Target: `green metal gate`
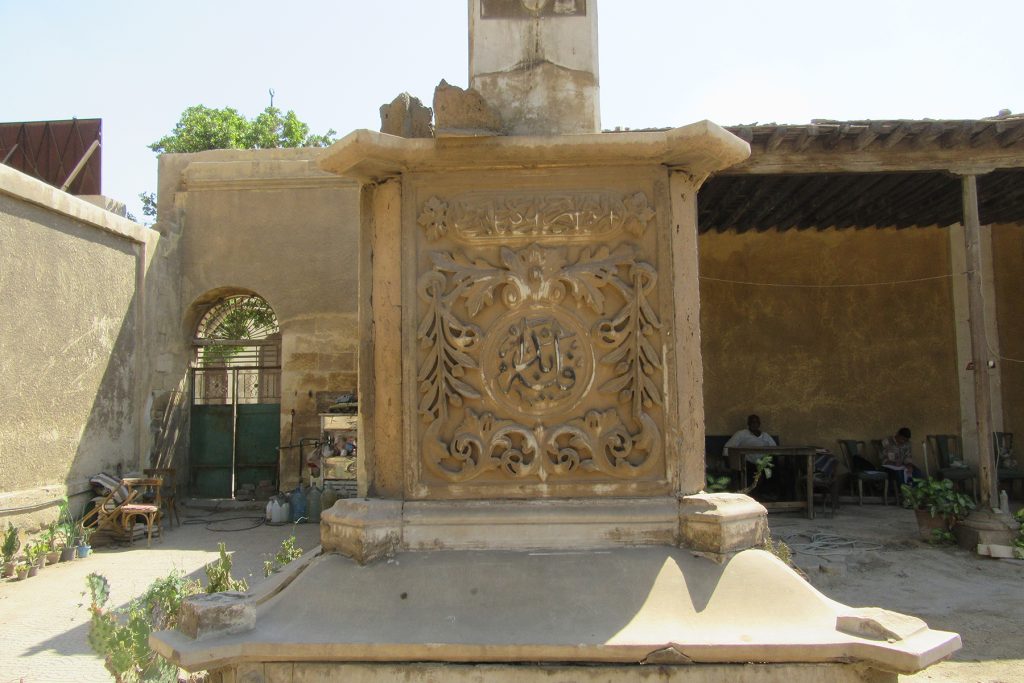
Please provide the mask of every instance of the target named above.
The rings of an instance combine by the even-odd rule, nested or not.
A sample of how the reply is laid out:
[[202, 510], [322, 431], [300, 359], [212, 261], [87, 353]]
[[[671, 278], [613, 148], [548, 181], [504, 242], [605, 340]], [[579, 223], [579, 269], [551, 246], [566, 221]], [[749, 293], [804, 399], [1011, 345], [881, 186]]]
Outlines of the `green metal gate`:
[[194, 341], [195, 351], [192, 368], [189, 477], [191, 495], [203, 498], [233, 498], [241, 491], [263, 497], [277, 490], [280, 434], [280, 343], [276, 320], [267, 303], [258, 297], [240, 296], [226, 299], [210, 309], [200, 322]]

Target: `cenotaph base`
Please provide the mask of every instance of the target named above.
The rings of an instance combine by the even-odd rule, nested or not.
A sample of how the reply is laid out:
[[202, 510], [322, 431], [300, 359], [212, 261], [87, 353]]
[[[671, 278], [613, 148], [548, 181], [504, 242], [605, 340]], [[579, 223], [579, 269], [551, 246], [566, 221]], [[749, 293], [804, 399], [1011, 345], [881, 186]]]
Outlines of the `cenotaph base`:
[[600, 133], [597, 101], [596, 4], [594, 0], [470, 0], [470, 85], [460, 114], [458, 97], [438, 108], [434, 137], [407, 138], [356, 130], [324, 153], [321, 167], [362, 181], [360, 263], [360, 498], [340, 501], [322, 515], [322, 547], [246, 594], [222, 594], [191, 601], [182, 631], [154, 634], [153, 647], [188, 670], [210, 669], [221, 682], [409, 681], [890, 681], [942, 659], [959, 648], [959, 637], [886, 610], [849, 608], [824, 597], [773, 555], [760, 549], [767, 532], [765, 508], [740, 494], [705, 494], [696, 215], [696, 193], [706, 176], [747, 158], [748, 144], [708, 121], [659, 132]]

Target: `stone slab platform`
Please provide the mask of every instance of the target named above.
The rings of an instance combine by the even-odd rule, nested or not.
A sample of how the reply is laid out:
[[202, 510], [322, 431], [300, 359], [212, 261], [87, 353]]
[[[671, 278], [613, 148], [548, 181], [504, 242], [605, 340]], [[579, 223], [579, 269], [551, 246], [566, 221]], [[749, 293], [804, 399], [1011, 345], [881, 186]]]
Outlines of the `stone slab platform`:
[[278, 592], [251, 596], [257, 604], [256, 628], [250, 632], [192, 640], [178, 632], [155, 633], [150, 642], [160, 652], [187, 669], [234, 669], [242, 664], [359, 663], [589, 663], [599, 665], [773, 663], [857, 663], [871, 669], [912, 673], [944, 658], [961, 646], [957, 634], [931, 630], [918, 620], [879, 610], [856, 610], [824, 597], [775, 557], [760, 550], [746, 550], [721, 565], [678, 548], [657, 546], [588, 551], [466, 551], [400, 552], [388, 561], [363, 567], [339, 554], [325, 554], [299, 566], [293, 575], [270, 585]]

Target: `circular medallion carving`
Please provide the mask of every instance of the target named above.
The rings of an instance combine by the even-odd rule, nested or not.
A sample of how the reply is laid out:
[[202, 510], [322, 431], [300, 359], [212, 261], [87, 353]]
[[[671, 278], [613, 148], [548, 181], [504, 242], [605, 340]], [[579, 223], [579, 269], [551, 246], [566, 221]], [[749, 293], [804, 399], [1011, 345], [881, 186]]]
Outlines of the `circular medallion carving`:
[[507, 312], [495, 322], [486, 336], [481, 353], [482, 374], [486, 391], [498, 405], [518, 415], [534, 417], [571, 410], [578, 405], [593, 382], [595, 364], [593, 347], [585, 326], [570, 313], [559, 309], [533, 307]]

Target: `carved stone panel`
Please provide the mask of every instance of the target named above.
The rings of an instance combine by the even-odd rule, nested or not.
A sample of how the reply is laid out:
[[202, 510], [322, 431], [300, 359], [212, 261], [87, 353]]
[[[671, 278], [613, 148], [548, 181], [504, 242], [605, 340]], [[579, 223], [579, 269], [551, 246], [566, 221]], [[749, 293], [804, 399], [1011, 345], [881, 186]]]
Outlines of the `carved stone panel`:
[[451, 194], [423, 189], [415, 193], [415, 220], [417, 224], [415, 338], [416, 421], [414, 452], [420, 455], [417, 486], [441, 496], [456, 490], [465, 497], [481, 486], [488, 496], [499, 495], [502, 485], [522, 494], [534, 487], [568, 487], [577, 492], [593, 487], [665, 482], [663, 427], [665, 345], [659, 289], [657, 214], [651, 188], [575, 188], [565, 192], [493, 190]]

